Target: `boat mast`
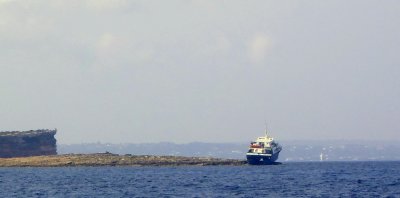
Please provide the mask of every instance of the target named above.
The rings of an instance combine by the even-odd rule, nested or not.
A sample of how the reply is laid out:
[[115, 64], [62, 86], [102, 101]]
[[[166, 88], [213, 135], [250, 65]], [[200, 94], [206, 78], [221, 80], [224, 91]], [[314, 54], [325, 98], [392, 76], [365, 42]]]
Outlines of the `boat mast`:
[[267, 138], [268, 134], [268, 128], [267, 130], [268, 126], [267, 128], [267, 122], [265, 120], [265, 135]]

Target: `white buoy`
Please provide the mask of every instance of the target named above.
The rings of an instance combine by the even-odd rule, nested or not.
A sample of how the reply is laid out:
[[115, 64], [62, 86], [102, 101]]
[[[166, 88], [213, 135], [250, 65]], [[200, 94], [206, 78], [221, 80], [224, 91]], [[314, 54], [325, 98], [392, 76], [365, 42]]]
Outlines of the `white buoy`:
[[320, 161], [321, 161], [325, 160], [322, 158], [324, 157], [322, 152], [321, 151], [320, 157]]

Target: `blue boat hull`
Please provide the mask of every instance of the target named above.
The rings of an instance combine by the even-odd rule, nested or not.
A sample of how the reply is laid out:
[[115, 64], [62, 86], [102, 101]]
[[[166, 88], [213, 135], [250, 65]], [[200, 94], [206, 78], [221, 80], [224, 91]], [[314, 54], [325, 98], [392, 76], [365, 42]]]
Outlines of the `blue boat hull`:
[[246, 156], [248, 164], [253, 165], [265, 165], [274, 164], [277, 159], [278, 159], [279, 153], [279, 152], [269, 156], [261, 155], [247, 154]]

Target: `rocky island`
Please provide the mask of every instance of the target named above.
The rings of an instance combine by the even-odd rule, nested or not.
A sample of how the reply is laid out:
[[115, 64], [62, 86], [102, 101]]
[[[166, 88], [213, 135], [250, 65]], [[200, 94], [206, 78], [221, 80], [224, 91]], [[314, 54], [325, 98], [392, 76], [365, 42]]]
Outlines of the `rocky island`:
[[57, 155], [57, 148], [55, 136], [57, 130], [41, 129], [40, 130], [20, 131], [12, 131], [0, 132], [0, 167], [53, 167], [76, 166], [185, 166], [194, 165], [198, 166], [221, 165], [243, 165], [247, 163], [242, 160], [225, 159], [204, 157], [163, 156], [141, 155], [123, 155], [113, 154], [108, 152], [104, 153], [88, 154], [71, 154]]
[[99, 153], [95, 154], [71, 154], [61, 155], [39, 156], [26, 157], [4, 158], [0, 159], [0, 167], [57, 167], [80, 166], [199, 166], [222, 165], [227, 165], [236, 166], [245, 165], [246, 161], [242, 160], [226, 159], [203, 157], [192, 157], [170, 156], [135, 155], [120, 155], [109, 153]]

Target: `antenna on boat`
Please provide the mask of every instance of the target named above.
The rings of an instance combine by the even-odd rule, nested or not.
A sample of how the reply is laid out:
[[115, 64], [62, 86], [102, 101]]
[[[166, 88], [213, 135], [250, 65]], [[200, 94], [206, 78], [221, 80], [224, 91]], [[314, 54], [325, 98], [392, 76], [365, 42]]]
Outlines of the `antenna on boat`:
[[267, 121], [265, 121], [265, 136], [268, 136], [268, 132]]

